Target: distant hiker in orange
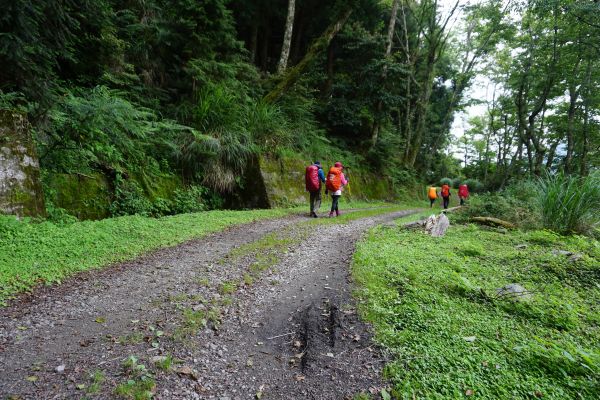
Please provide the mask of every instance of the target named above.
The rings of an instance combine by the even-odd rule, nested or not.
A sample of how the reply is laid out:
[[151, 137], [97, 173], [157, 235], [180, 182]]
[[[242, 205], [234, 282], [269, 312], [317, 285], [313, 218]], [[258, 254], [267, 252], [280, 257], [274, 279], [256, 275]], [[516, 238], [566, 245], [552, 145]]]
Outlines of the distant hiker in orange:
[[432, 208], [435, 202], [438, 197], [438, 195], [436, 187], [432, 185], [431, 184], [428, 190], [428, 197], [430, 201], [430, 208]]
[[327, 191], [331, 192], [332, 198], [332, 203], [331, 210], [328, 216], [332, 218], [334, 211], [338, 217], [340, 214], [338, 206], [339, 200], [342, 194], [343, 187], [347, 185], [348, 181], [343, 173], [343, 166], [341, 162], [336, 162], [333, 167], [331, 167], [328, 173], [326, 180], [326, 187]]
[[443, 199], [443, 208], [446, 209], [448, 208], [451, 194], [450, 190], [450, 186], [447, 184], [443, 184], [441, 190], [441, 195]]
[[465, 200], [469, 197], [469, 193], [468, 186], [465, 184], [461, 184], [459, 187], [458, 195], [460, 200], [460, 205], [463, 206], [465, 202]]
[[319, 216], [315, 213], [319, 210], [321, 203], [321, 182], [325, 183], [325, 176], [323, 170], [319, 161], [315, 161], [312, 165], [306, 167], [305, 180], [306, 189], [310, 195], [310, 216], [316, 218]]

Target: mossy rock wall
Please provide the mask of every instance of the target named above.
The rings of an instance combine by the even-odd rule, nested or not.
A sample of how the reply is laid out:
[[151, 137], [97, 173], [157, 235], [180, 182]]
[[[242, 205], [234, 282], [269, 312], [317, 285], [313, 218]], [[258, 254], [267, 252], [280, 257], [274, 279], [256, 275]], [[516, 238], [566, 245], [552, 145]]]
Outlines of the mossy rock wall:
[[[305, 189], [304, 175], [305, 169], [311, 162], [305, 159], [299, 158], [282, 157], [280, 158], [260, 158], [260, 165], [261, 172], [270, 206], [286, 206], [303, 204], [308, 202], [308, 194]], [[344, 172], [349, 177], [350, 185], [343, 191], [346, 198], [357, 200], [383, 200], [394, 201], [397, 196], [389, 179], [351, 167]], [[321, 161], [324, 167], [325, 174], [334, 161]]]
[[102, 174], [98, 173], [88, 175], [70, 174], [51, 173], [44, 179], [48, 195], [48, 200], [57, 207], [65, 209], [70, 214], [75, 216], [79, 219], [85, 219], [98, 220], [109, 216], [109, 207], [111, 203], [113, 190], [109, 182]]
[[[65, 209], [68, 213], [82, 220], [96, 220], [110, 217], [109, 209], [114, 197], [114, 185], [101, 173], [85, 174], [72, 174], [48, 173], [44, 180], [49, 201], [57, 207]], [[172, 199], [175, 189], [183, 187], [182, 180], [177, 175], [166, 175], [156, 176], [150, 180], [137, 177], [133, 178], [142, 186], [146, 196], [152, 201], [158, 198]]]
[[35, 150], [35, 146], [29, 128], [26, 116], [17, 112], [6, 110], [0, 110], [0, 212], [20, 216], [45, 216], [45, 209], [43, 193], [40, 181], [40, 175], [39, 162]]

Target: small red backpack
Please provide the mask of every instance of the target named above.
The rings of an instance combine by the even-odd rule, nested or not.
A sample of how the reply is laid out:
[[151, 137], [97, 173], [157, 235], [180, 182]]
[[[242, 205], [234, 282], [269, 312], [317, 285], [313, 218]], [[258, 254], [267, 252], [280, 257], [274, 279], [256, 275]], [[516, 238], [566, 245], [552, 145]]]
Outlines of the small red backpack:
[[442, 197], [448, 197], [450, 193], [450, 189], [448, 185], [446, 184], [444, 185], [443, 185], [441, 189], [441, 193]]

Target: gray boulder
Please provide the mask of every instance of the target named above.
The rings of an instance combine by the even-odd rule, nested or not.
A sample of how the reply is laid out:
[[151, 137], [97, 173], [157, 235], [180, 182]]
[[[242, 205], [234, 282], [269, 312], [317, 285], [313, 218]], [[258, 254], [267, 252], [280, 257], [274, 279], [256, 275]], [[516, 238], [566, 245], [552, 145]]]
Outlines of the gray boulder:
[[520, 285], [515, 283], [511, 283], [504, 286], [500, 288], [496, 289], [496, 298], [501, 299], [508, 299], [514, 301], [528, 301], [533, 297], [532, 293]]

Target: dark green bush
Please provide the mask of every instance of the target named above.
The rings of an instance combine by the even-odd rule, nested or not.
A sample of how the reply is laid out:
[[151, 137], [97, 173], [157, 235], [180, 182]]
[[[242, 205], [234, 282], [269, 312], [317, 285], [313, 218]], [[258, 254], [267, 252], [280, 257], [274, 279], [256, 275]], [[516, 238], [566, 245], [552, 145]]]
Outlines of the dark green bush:
[[151, 214], [152, 210], [152, 204], [148, 198], [145, 195], [143, 190], [139, 184], [133, 180], [126, 180], [118, 176], [115, 185], [115, 200], [110, 204], [109, 210], [112, 216], [137, 215], [147, 216]]
[[453, 180], [451, 178], [445, 177], [440, 180], [440, 185], [442, 185], [446, 184], [450, 186], [454, 185], [453, 184]]
[[470, 193], [478, 193], [482, 191], [484, 187], [484, 185], [479, 181], [475, 179], [467, 179], [462, 182], [462, 183], [466, 184], [469, 189]]
[[179, 189], [175, 190], [171, 208], [172, 212], [177, 214], [184, 213], [191, 213], [195, 212], [206, 211], [207, 207], [204, 200], [204, 196], [208, 195], [208, 190], [204, 187], [195, 185], [183, 190]]
[[173, 204], [170, 200], [158, 197], [153, 201], [152, 206], [152, 216], [157, 217], [168, 215], [172, 214], [172, 210]]
[[453, 217], [461, 221], [466, 221], [475, 216], [492, 217], [502, 219], [513, 223], [525, 229], [534, 229], [540, 226], [539, 214], [532, 203], [523, 202], [516, 198], [500, 193], [488, 193], [476, 195], [471, 197], [467, 208], [463, 210]]
[[593, 232], [600, 224], [600, 174], [593, 174], [587, 177], [569, 176], [561, 174], [547, 175], [536, 182], [536, 191], [539, 195], [537, 205], [541, 214], [544, 227], [563, 234], [575, 233], [588, 234]]
[[46, 203], [47, 220], [56, 224], [68, 224], [77, 222], [78, 218], [70, 214], [67, 210], [63, 208], [57, 207], [54, 204], [47, 200]]

